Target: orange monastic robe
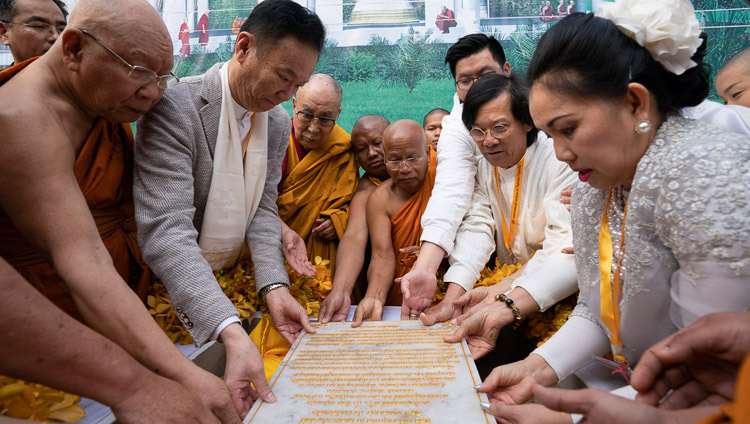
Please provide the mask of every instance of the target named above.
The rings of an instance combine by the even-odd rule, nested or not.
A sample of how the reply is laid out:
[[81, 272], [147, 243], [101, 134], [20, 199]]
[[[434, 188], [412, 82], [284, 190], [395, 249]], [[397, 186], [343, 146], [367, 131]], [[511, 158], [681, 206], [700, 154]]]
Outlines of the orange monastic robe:
[[[411, 246], [419, 245], [422, 231], [421, 218], [427, 206], [435, 181], [437, 161], [435, 151], [430, 147], [430, 162], [422, 186], [391, 218], [391, 235], [396, 261], [394, 278], [401, 277], [411, 269], [416, 259], [416, 255], [401, 253], [399, 249]], [[391, 306], [401, 306], [403, 298], [400, 285], [393, 283], [385, 304]]]
[[[351, 148], [351, 139], [349, 134], [336, 124], [322, 148], [310, 151], [301, 160], [296, 149], [292, 130], [287, 151], [286, 166], [280, 188], [277, 202], [280, 218], [305, 241], [309, 258], [313, 259], [317, 256], [330, 260], [330, 270], [334, 272], [337, 245], [344, 233], [348, 219], [350, 201], [357, 187], [358, 181], [358, 167], [355, 154]], [[317, 238], [311, 233], [317, 219], [330, 217], [335, 228], [338, 240], [327, 242]]]
[[[130, 124], [114, 124], [99, 118], [95, 123], [74, 164], [74, 172], [80, 188], [87, 202], [105, 246], [112, 257], [115, 268], [141, 299], [145, 300], [150, 280], [150, 272], [143, 261], [136, 237], [136, 228], [132, 195], [133, 136]], [[7, 216], [0, 209], [0, 255], [12, 265], [16, 270], [54, 303], [70, 314], [80, 319], [78, 312], [63, 282], [52, 267], [12, 224]], [[4, 83], [30, 63], [33, 59], [0, 72], [0, 84]]]

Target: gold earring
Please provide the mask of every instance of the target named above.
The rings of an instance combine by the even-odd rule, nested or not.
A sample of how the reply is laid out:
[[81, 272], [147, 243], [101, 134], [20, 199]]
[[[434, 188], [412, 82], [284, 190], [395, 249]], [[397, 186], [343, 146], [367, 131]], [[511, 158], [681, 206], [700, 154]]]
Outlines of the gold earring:
[[636, 122], [635, 127], [634, 129], [636, 133], [641, 134], [645, 134], [651, 130], [651, 125], [649, 120], [640, 120]]

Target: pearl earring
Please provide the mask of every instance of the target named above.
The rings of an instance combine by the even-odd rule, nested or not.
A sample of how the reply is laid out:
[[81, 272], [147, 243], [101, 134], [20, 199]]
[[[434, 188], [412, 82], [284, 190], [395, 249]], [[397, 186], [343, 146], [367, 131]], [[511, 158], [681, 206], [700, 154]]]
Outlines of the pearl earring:
[[650, 131], [651, 127], [650, 121], [648, 120], [640, 120], [636, 122], [634, 131], [639, 134], [644, 134]]

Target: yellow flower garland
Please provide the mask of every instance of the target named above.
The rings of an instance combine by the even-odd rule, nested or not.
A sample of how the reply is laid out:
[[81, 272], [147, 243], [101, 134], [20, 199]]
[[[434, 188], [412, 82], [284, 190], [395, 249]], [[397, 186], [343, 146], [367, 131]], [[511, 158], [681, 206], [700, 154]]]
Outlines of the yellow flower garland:
[[84, 417], [85, 411], [78, 404], [82, 397], [38, 384], [23, 381], [8, 377], [0, 376], [0, 415], [16, 418], [39, 421], [47, 421], [51, 420], [65, 422], [76, 422]]

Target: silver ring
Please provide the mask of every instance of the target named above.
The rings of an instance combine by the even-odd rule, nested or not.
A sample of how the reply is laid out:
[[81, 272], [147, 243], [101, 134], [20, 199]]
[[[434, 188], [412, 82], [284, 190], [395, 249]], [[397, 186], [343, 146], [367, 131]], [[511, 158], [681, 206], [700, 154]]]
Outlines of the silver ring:
[[417, 320], [415, 319], [419, 316], [417, 314], [411, 313], [413, 314], [409, 314], [409, 319], [412, 320]]

